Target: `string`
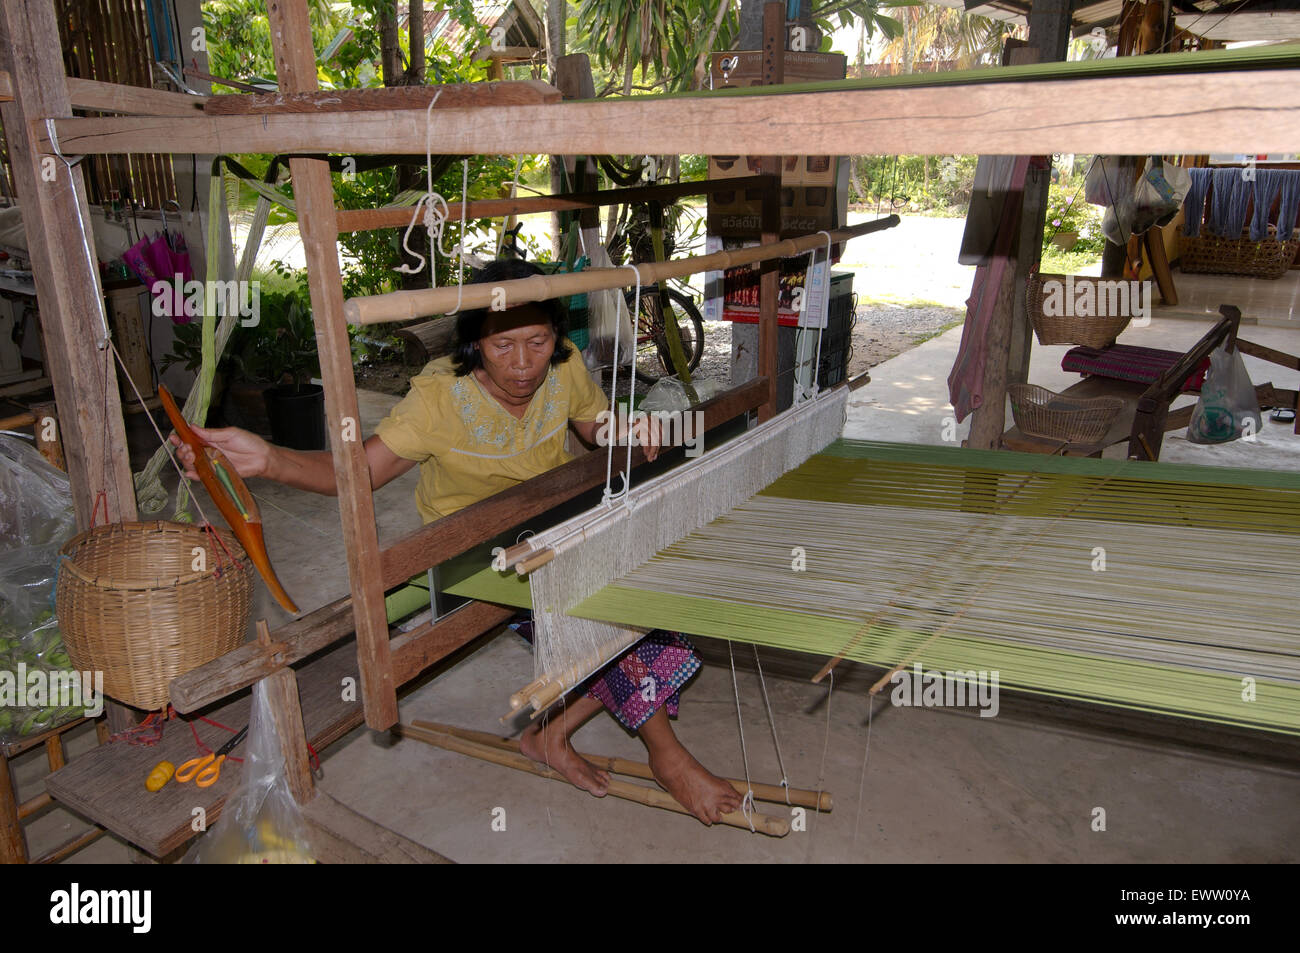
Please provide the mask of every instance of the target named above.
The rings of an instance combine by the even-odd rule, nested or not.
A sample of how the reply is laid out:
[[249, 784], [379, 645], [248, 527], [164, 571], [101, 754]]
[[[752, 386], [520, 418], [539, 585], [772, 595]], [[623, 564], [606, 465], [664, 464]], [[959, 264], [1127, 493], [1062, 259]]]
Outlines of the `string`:
[[[799, 388], [796, 397], [796, 403], [815, 398], [820, 391], [820, 375], [822, 343], [829, 315], [828, 310], [832, 239], [831, 234], [825, 230], [820, 230], [815, 234], [826, 235], [827, 241], [825, 252], [825, 277], [821, 283], [819, 317], [817, 328], [817, 343], [811, 373], [811, 385]], [[809, 249], [808, 265], [805, 280], [805, 303], [804, 316], [807, 314], [816, 253], [818, 249]], [[806, 325], [800, 329], [800, 334], [806, 334], [808, 329]]]
[[[629, 399], [629, 429], [627, 435], [628, 451], [626, 469], [621, 475], [623, 485], [621, 490], [616, 493], [612, 491], [612, 472], [613, 449], [617, 439], [617, 392], [619, 340], [622, 321], [618, 321], [615, 326], [614, 353], [616, 357], [612, 368], [610, 414], [607, 444], [607, 474], [601, 504], [606, 507], [612, 506], [614, 502], [622, 500], [630, 505], [632, 436], [631, 431], [631, 410], [635, 392], [635, 368], [633, 364], [631, 391]], [[641, 276], [638, 266], [633, 263], [621, 267], [632, 269], [636, 278], [635, 295], [635, 312], [639, 315], [641, 284]]]
[[758, 650], [756, 645], [751, 644], [759, 677], [762, 697], [765, 705], [769, 726], [771, 731], [777, 756], [781, 777], [780, 786], [785, 789], [787, 805], [790, 806], [788, 773], [785, 768], [774, 717], [760, 660]]
[[755, 812], [754, 798], [750, 776], [741, 711], [741, 705], [736, 674], [732, 642], [728, 639], [728, 645], [730, 664], [736, 708], [738, 727], [747, 790], [741, 805], [742, 813], [750, 826], [751, 832], [755, 831], [752, 816]]
[[825, 766], [829, 743], [831, 727], [831, 700], [833, 687], [834, 673], [832, 669], [829, 679], [825, 703], [827, 708], [823, 747], [819, 766], [814, 811], [813, 826], [810, 832], [809, 845], [805, 861], [811, 861], [816, 843], [817, 822], [821, 812], [820, 808], [822, 796], [824, 790]]
[[859, 784], [857, 800], [857, 815], [855, 819], [854, 836], [853, 841], [855, 850], [857, 846], [860, 823], [864, 806], [864, 787], [868, 761], [875, 700], [874, 696], [868, 695], [868, 727]]
[[[176, 460], [174, 452], [172, 452], [170, 443], [162, 433], [151, 413], [146, 411], [144, 415], [149, 421], [164, 448], [168, 451], [167, 455], [180, 478], [179, 486], [189, 486], [190, 482]], [[131, 377], [121, 356], [113, 342], [109, 340], [108, 345], [121, 368], [127, 380], [140, 403], [144, 407], [144, 400]], [[202, 518], [206, 524], [211, 525], [197, 495], [192, 494], [192, 499]]]
[[[445, 198], [434, 190], [432, 155], [432, 111], [442, 93], [440, 88], [426, 108], [426, 191], [416, 204], [402, 240], [402, 248], [420, 263], [415, 266], [405, 263], [394, 269], [403, 274], [419, 274], [428, 263], [430, 270], [431, 287], [437, 287], [436, 256], [439, 251], [447, 259], [457, 256], [458, 292], [456, 306], [446, 313], [453, 314], [459, 312], [463, 298], [464, 258], [468, 201], [468, 159], [462, 159], [461, 227], [459, 242], [450, 250], [444, 247], [445, 226], [449, 216], [449, 206]], [[430, 253], [428, 258], [411, 247], [409, 243], [412, 231], [419, 220], [423, 222], [428, 237]]]

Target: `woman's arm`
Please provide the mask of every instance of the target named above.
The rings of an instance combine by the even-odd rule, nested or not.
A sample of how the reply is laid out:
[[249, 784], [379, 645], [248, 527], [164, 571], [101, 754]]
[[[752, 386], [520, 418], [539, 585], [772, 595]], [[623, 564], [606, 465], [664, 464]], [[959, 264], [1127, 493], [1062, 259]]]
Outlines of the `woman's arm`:
[[[328, 451], [299, 451], [273, 445], [257, 435], [238, 428], [204, 428], [193, 426], [193, 430], [205, 443], [218, 449], [224, 454], [241, 477], [259, 476], [297, 488], [326, 495], [336, 495], [337, 489], [332, 457]], [[364, 446], [370, 473], [372, 489], [377, 489], [410, 470], [416, 463], [395, 455], [377, 435], [366, 440]], [[178, 446], [177, 455], [185, 466], [187, 478], [198, 479], [193, 467], [193, 451], [173, 434], [170, 441]]]
[[[654, 461], [660, 452], [662, 437], [661, 428], [658, 420], [649, 415], [641, 415], [635, 421], [631, 429], [637, 445], [644, 447], [647, 461]], [[608, 430], [604, 419], [588, 421], [571, 420], [570, 424], [579, 437], [590, 446], [605, 447]], [[624, 445], [627, 438], [627, 428], [624, 422], [619, 428], [616, 441]]]

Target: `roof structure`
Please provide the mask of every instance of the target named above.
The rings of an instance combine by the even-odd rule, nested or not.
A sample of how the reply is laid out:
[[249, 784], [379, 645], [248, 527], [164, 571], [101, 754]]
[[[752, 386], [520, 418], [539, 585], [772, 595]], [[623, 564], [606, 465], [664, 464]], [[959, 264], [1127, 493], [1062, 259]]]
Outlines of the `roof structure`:
[[[1292, 0], [1172, 0], [1177, 28], [1217, 41], [1254, 41], [1277, 42], [1300, 38], [1300, 12]], [[1073, 31], [1076, 35], [1089, 32], [1095, 27], [1111, 30], [1118, 28], [1124, 0], [1085, 0], [1077, 4], [1072, 15]], [[932, 0], [939, 5], [1023, 25], [1031, 6], [1030, 0]]]

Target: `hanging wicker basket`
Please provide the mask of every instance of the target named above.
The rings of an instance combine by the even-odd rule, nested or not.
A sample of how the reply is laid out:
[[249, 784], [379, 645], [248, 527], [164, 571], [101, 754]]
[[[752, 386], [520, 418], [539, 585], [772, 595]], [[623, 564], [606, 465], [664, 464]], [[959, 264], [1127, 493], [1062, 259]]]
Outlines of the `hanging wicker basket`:
[[1014, 422], [1024, 434], [1075, 443], [1090, 444], [1102, 440], [1123, 406], [1123, 401], [1116, 397], [1077, 398], [1056, 393], [1036, 385], [1020, 383], [1008, 386]]
[[[238, 647], [243, 642], [250, 615], [253, 569], [233, 535], [220, 531], [225, 550], [206, 531], [196, 526], [160, 521], [145, 523], [119, 523], [96, 527], [71, 539], [62, 549], [56, 592], [56, 610], [70, 658], [78, 671], [104, 672], [104, 693], [121, 702], [145, 710], [156, 710], [167, 704], [169, 681]], [[196, 571], [197, 549], [202, 549], [204, 571]]]
[[[1067, 275], [1034, 273], [1030, 276], [1027, 288], [1027, 311], [1039, 343], [1044, 345], [1069, 344], [1100, 348], [1108, 347], [1130, 323], [1133, 314], [1099, 316], [1095, 315], [1083, 316], [1067, 314], [1044, 314], [1044, 302], [1054, 289], [1050, 282], [1059, 282], [1063, 304], [1067, 302], [1065, 292]], [[1104, 281], [1096, 276], [1072, 276], [1076, 296], [1079, 288]], [[1093, 301], [1106, 300], [1100, 289], [1094, 289]], [[1070, 300], [1063, 310], [1073, 310], [1074, 301]]]

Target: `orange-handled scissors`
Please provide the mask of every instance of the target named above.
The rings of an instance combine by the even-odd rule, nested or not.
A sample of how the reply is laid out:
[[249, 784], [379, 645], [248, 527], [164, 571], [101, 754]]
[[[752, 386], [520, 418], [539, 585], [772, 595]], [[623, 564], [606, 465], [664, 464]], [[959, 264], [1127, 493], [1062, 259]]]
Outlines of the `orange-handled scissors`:
[[246, 726], [218, 749], [214, 754], [208, 754], [202, 757], [189, 760], [182, 764], [174, 776], [177, 782], [184, 783], [194, 779], [197, 786], [203, 789], [212, 785], [219, 779], [221, 765], [227, 756], [244, 738], [248, 730]]

